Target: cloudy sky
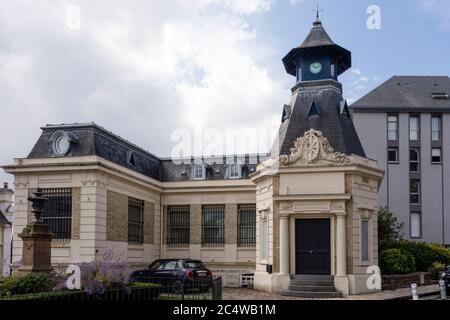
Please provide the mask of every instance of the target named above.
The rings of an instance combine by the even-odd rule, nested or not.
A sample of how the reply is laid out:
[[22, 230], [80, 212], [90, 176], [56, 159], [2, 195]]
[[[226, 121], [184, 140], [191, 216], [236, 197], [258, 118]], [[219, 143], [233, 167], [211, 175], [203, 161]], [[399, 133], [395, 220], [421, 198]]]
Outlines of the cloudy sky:
[[[40, 134], [40, 127], [48, 123], [94, 122], [158, 155], [170, 157], [173, 147], [173, 133], [180, 129], [200, 135], [208, 130], [239, 132], [253, 132], [267, 138], [266, 143], [252, 144], [240, 152], [266, 152], [279, 122], [282, 106], [289, 101], [294, 79], [285, 73], [280, 60], [291, 48], [300, 44], [308, 32], [314, 19], [315, 0], [57, 0], [0, 0], [0, 117], [2, 125], [0, 137], [0, 164], [11, 164], [14, 158], [26, 157]], [[333, 40], [353, 52], [353, 68], [341, 78], [346, 98], [351, 102], [394, 75], [450, 75], [450, 0], [320, 0], [321, 18]], [[374, 4], [381, 8], [381, 30], [367, 29], [367, 8]], [[12, 181], [12, 177], [0, 170], [0, 181]]]

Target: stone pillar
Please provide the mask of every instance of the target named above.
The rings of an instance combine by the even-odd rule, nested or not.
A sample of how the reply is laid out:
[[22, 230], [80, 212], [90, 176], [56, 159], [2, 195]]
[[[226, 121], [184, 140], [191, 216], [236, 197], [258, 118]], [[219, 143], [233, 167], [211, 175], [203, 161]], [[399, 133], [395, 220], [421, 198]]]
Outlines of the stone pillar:
[[336, 214], [336, 271], [334, 281], [336, 290], [340, 291], [346, 297], [349, 293], [349, 280], [347, 275], [346, 264], [346, 212], [341, 212]]
[[43, 193], [41, 189], [37, 189], [33, 196], [29, 197], [28, 199], [32, 204], [32, 211], [35, 217], [35, 221], [29, 224], [23, 229], [22, 233], [18, 235], [23, 240], [22, 257], [22, 266], [19, 270], [19, 274], [25, 274], [33, 272], [52, 272], [51, 259], [51, 243], [53, 235], [49, 230], [48, 225], [44, 223], [42, 217], [45, 210], [45, 203], [49, 200], [43, 196]]
[[336, 236], [336, 276], [346, 276], [347, 273], [346, 268], [346, 230], [345, 213], [336, 215], [337, 219]]
[[280, 275], [290, 275], [289, 268], [289, 221], [288, 216], [280, 216]]
[[47, 224], [30, 224], [18, 235], [23, 241], [22, 266], [19, 270], [20, 275], [33, 272], [50, 272], [53, 270], [51, 264], [51, 243], [53, 236], [49, 231]]

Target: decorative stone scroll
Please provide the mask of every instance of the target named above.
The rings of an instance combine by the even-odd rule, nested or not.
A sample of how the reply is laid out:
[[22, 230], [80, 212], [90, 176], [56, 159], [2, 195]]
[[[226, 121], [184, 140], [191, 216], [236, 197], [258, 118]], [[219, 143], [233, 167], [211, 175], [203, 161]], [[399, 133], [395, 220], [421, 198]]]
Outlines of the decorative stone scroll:
[[291, 150], [291, 155], [281, 155], [279, 159], [279, 165], [284, 166], [299, 162], [303, 164], [309, 164], [316, 163], [321, 160], [342, 164], [349, 163], [350, 159], [347, 155], [337, 152], [331, 147], [327, 138], [323, 136], [322, 132], [314, 129], [311, 129], [305, 133], [303, 137], [298, 138]]

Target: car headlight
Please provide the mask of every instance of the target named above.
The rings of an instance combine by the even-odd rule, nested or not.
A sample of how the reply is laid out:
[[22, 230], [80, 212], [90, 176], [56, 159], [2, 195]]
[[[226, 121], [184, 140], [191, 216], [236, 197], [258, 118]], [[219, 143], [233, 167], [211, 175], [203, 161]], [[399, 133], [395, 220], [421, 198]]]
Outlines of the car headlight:
[[446, 273], [444, 271], [441, 275], [441, 277], [442, 279], [446, 277]]

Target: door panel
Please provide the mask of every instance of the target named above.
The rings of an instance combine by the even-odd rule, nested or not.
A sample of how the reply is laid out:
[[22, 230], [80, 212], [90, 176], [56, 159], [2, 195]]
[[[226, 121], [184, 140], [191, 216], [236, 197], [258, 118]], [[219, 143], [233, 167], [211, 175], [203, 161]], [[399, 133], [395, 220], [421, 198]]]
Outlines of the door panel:
[[330, 219], [312, 219], [304, 220], [300, 219], [296, 221], [296, 274], [327, 275], [331, 274], [331, 261], [330, 238]]

